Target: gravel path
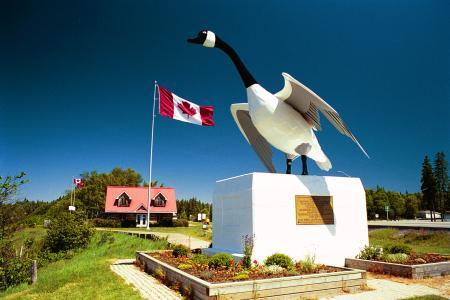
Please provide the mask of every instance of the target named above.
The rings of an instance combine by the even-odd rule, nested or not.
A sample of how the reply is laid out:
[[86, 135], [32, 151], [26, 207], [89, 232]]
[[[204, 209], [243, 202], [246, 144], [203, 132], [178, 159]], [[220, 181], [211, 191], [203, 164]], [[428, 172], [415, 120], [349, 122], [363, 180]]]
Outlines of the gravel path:
[[152, 300], [163, 300], [182, 299], [182, 297], [178, 294], [161, 283], [151, 276], [146, 273], [141, 271], [135, 266], [133, 264], [134, 259], [120, 259], [111, 265], [111, 269], [125, 280], [128, 284], [132, 284], [139, 292], [143, 299]]

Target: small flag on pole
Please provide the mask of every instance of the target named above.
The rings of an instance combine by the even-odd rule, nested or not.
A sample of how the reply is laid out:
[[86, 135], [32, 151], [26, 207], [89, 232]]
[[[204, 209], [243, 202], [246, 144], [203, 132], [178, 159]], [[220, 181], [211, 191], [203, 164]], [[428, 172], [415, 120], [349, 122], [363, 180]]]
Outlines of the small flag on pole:
[[81, 188], [84, 187], [84, 180], [81, 178], [74, 178], [73, 180], [73, 184], [76, 185], [77, 188]]
[[159, 96], [160, 104], [160, 115], [164, 116], [181, 121], [195, 124], [205, 126], [214, 126], [213, 115], [214, 110], [212, 106], [201, 106], [179, 97], [166, 89], [158, 85]]

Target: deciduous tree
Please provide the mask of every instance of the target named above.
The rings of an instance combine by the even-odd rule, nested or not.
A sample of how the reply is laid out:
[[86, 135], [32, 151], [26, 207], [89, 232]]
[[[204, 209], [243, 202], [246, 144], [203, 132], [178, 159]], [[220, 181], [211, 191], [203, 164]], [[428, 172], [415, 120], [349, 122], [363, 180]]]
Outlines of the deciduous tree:
[[25, 172], [21, 172], [20, 174], [13, 176], [8, 176], [4, 177], [0, 176], [0, 241], [4, 238], [7, 232], [7, 225], [11, 223], [10, 220], [12, 217], [11, 210], [6, 209], [6, 205], [14, 200], [14, 196], [15, 196], [20, 186], [24, 184], [27, 181], [23, 178], [26, 176]]

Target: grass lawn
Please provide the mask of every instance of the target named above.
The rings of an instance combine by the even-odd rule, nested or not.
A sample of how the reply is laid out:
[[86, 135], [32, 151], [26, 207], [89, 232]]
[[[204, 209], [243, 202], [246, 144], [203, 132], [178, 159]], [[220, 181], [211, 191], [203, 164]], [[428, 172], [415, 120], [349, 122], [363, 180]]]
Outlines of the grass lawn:
[[14, 233], [14, 234], [11, 239], [12, 242], [15, 248], [18, 249], [21, 247], [26, 239], [32, 238], [37, 241], [42, 239], [45, 237], [46, 233], [46, 229], [41, 226], [37, 226], [34, 228], [24, 228]]
[[402, 243], [410, 246], [418, 253], [431, 253], [450, 254], [450, 233], [445, 231], [432, 231], [410, 230], [388, 229], [378, 229], [376, 230], [369, 231], [369, 239], [370, 245], [377, 246], [384, 246], [388, 244]]
[[132, 286], [128, 285], [117, 275], [110, 270], [110, 264], [120, 258], [134, 258], [136, 250], [165, 249], [166, 243], [162, 241], [157, 242], [121, 234], [111, 234], [114, 238], [114, 242], [99, 243], [101, 236], [108, 233], [103, 233], [97, 232], [88, 247], [88, 248], [76, 254], [72, 259], [59, 261], [38, 270], [38, 283], [32, 286], [24, 284], [11, 288], [0, 294], [0, 298], [5, 299], [35, 299], [39, 300], [50, 299], [141, 299], [137, 291], [133, 290]]
[[[178, 233], [197, 238], [207, 241], [212, 241], [212, 228], [211, 230], [212, 225], [210, 225], [208, 230], [202, 230], [202, 223], [196, 222], [190, 222], [190, 227], [151, 227], [149, 232], [174, 233]], [[146, 228], [136, 228], [109, 228], [107, 229], [116, 230], [139, 231], [146, 231]]]
[[189, 222], [190, 226], [188, 227], [153, 227], [149, 230], [151, 231], [167, 233], [181, 233], [189, 236], [198, 238], [207, 241], [211, 241], [212, 239], [212, 225], [210, 225], [208, 230], [203, 230], [202, 227], [202, 223], [196, 222]]

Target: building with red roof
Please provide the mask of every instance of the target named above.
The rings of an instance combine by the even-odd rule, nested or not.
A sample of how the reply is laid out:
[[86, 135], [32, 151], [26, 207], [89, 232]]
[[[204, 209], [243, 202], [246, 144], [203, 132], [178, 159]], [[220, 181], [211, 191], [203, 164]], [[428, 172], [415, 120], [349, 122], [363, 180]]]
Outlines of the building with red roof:
[[[124, 220], [136, 221], [136, 227], [143, 227], [147, 226], [148, 187], [109, 186], [108, 185], [106, 193], [105, 213], [111, 217]], [[164, 220], [169, 220], [176, 216], [177, 211], [175, 189], [166, 187], [151, 187], [150, 218], [150, 222], [160, 222]]]

